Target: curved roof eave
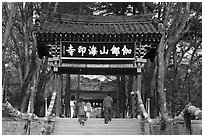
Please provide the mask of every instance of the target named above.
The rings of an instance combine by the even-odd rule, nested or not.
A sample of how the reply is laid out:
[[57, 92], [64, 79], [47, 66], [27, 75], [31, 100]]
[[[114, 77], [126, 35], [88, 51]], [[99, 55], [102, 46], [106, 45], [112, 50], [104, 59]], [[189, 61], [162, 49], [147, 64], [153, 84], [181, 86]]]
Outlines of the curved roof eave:
[[147, 15], [127, 16], [99, 16], [79, 15], [73, 15], [67, 14], [69, 15], [62, 15], [48, 19], [45, 22], [37, 32], [40, 33], [66, 33], [83, 34], [81, 33], [88, 34], [139, 34], [143, 33], [145, 34], [149, 33], [152, 34], [156, 33], [156, 34], [160, 33], [157, 28], [158, 21], [157, 23], [153, 17], [153, 15]]

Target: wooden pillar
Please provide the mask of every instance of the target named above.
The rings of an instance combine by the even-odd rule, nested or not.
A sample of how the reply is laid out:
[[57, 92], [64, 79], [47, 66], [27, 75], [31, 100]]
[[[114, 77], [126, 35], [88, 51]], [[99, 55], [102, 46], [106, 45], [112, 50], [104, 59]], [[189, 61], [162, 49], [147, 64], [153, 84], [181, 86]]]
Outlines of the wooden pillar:
[[124, 119], [126, 115], [126, 109], [127, 111], [126, 106], [127, 108], [126, 103], [126, 90], [125, 85], [126, 87], [125, 83], [126, 85], [126, 79], [124, 74], [121, 78], [121, 83], [122, 81], [121, 85], [122, 85], [121, 89], [122, 93], [121, 95], [123, 96], [121, 96], [122, 104], [120, 104], [124, 107], [122, 109], [123, 117]]
[[66, 117], [70, 117], [71, 113], [70, 115], [71, 111], [70, 113], [70, 74], [66, 74], [66, 81], [65, 96], [65, 115]]
[[76, 97], [78, 102], [79, 98], [80, 92], [79, 94], [80, 90], [80, 75], [78, 73], [77, 78], [77, 97]]
[[126, 105], [125, 107], [126, 101], [125, 86], [125, 76], [124, 75], [120, 75], [118, 80], [119, 92], [119, 96], [118, 100], [119, 104], [118, 102], [119, 106], [118, 105], [119, 109], [119, 116], [120, 118], [124, 118], [125, 116], [125, 109]]
[[[141, 95], [141, 82], [142, 78], [141, 71], [141, 67], [138, 67], [137, 70], [137, 88], [136, 92], [140, 92]], [[136, 98], [137, 100], [135, 101], [139, 101], [138, 98]], [[139, 102], [138, 104], [140, 104]], [[140, 110], [140, 112], [141, 112], [141, 111]], [[141, 115], [141, 114], [140, 113], [140, 115]]]
[[53, 63], [54, 67], [53, 69], [54, 73], [54, 85], [53, 83], [54, 87], [54, 92], [56, 92], [56, 110], [55, 108], [56, 112], [56, 117], [60, 117], [61, 103], [61, 93], [60, 84], [59, 75], [57, 74], [58, 70], [59, 62], [59, 57], [54, 56], [53, 58], [54, 64]]
[[55, 90], [57, 95], [56, 98], [56, 117], [60, 117], [61, 103], [61, 97], [60, 84], [59, 75], [57, 74], [55, 74], [55, 87], [53, 87], [57, 90]]
[[132, 89], [133, 93], [132, 94], [132, 112], [133, 118], [134, 118], [138, 117], [136, 115], [136, 76], [133, 76], [133, 82]]
[[121, 118], [122, 106], [121, 93], [122, 93], [121, 88], [121, 76], [119, 75], [118, 85], [119, 89], [118, 96], [118, 107], [119, 113], [118, 117]]
[[132, 94], [131, 96], [132, 88], [133, 80], [133, 76], [129, 76], [128, 85], [128, 102], [129, 108], [128, 113], [129, 111], [129, 116], [133, 117], [132, 116], [132, 111], [133, 113], [132, 108]]
[[116, 117], [119, 118], [120, 116], [120, 99], [119, 97], [120, 93], [119, 95], [120, 91], [119, 85], [120, 87], [119, 83], [120, 85], [119, 81], [120, 82], [119, 76], [117, 76], [117, 93], [116, 94], [117, 98], [116, 103], [117, 101], [116, 105], [117, 103], [116, 108]]
[[64, 79], [63, 74], [60, 74], [60, 85], [61, 99], [61, 112], [64, 117], [65, 115], [65, 102], [63, 101], [65, 101], [64, 97], [65, 95], [64, 88], [63, 79], [63, 77]]
[[138, 90], [141, 94], [141, 72], [139, 72], [137, 76], [137, 92]]

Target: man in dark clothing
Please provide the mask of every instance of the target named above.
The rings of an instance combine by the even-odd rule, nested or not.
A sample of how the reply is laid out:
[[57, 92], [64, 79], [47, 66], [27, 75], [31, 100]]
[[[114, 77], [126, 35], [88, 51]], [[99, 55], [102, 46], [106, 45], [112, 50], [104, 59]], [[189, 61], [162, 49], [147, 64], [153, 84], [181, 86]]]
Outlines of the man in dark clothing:
[[77, 104], [78, 118], [78, 120], [81, 126], [84, 126], [85, 122], [85, 109], [84, 111], [85, 103], [83, 102], [83, 98], [80, 98], [79, 102]]
[[111, 121], [112, 115], [112, 108], [113, 100], [110, 96], [110, 94], [109, 94], [104, 98], [103, 102], [104, 114], [105, 120], [104, 121], [106, 125], [108, 122], [109, 121]]

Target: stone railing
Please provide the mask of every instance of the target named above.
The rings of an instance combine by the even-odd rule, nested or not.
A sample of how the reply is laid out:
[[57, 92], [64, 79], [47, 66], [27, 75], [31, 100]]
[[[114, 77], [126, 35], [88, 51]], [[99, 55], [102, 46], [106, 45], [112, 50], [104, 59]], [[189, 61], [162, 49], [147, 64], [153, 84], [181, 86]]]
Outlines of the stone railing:
[[53, 119], [52, 121], [52, 115], [51, 117], [52, 112], [55, 102], [56, 96], [56, 92], [53, 92], [50, 104], [47, 111], [44, 112], [46, 112], [45, 116], [46, 114], [44, 125], [42, 130], [42, 134], [45, 135], [52, 135], [54, 131], [54, 124], [55, 126], [54, 122], [55, 123]]
[[[166, 135], [189, 135], [189, 132], [187, 128], [186, 127], [184, 120], [171, 121], [167, 122], [166, 129], [165, 127], [165, 132], [161, 132], [161, 122], [160, 124], [159, 119], [153, 119], [153, 122], [154, 124], [150, 126], [150, 135], [163, 135], [161, 134]], [[190, 134], [195, 135], [202, 135], [202, 120], [191, 120], [191, 125], [192, 133]]]
[[[7, 100], [6, 102], [2, 104], [5, 112], [9, 114], [12, 117], [7, 118], [3, 118], [2, 121], [3, 125], [2, 126], [3, 131], [2, 129], [3, 134], [12, 134], [12, 131], [15, 134], [31, 134], [31, 123], [42, 123], [42, 119], [41, 121], [34, 113], [23, 113], [19, 111], [14, 108], [13, 107]], [[16, 130], [17, 129], [19, 130]]]
[[191, 120], [191, 125], [192, 135], [202, 135], [202, 120]]
[[6, 134], [15, 135], [17, 134], [22, 135], [37, 135], [41, 134], [45, 135], [49, 135], [53, 134], [54, 128], [54, 121], [50, 119], [52, 119], [51, 115], [52, 111], [55, 101], [56, 96], [56, 92], [53, 92], [52, 97], [48, 111], [48, 113], [45, 118], [41, 118], [37, 117], [34, 113], [23, 113], [17, 110], [7, 101], [6, 102], [2, 104], [4, 109], [11, 117], [12, 118], [3, 118], [2, 121], [2, 134]]
[[[44, 123], [42, 122], [33, 121], [29, 122], [29, 126], [30, 127], [26, 127], [27, 121], [24, 120], [11, 117], [4, 117], [6, 118], [2, 118], [2, 135], [23, 135], [27, 134], [34, 135], [40, 135], [42, 134], [41, 131], [43, 127]], [[27, 130], [25, 129], [27, 128]]]

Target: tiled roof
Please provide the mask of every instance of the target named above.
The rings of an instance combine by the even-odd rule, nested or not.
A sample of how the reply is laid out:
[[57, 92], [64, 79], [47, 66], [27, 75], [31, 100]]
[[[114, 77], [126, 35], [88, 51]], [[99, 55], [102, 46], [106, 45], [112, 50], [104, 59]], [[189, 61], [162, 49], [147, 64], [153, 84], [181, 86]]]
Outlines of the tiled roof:
[[149, 33], [152, 34], [154, 33], [158, 34], [159, 32], [157, 28], [157, 24], [156, 20], [152, 18], [152, 15], [129, 16], [99, 16], [79, 15], [58, 15], [58, 17], [54, 17], [51, 19], [47, 19], [38, 32], [41, 33], [60, 33], [87, 34], [145, 34]]

